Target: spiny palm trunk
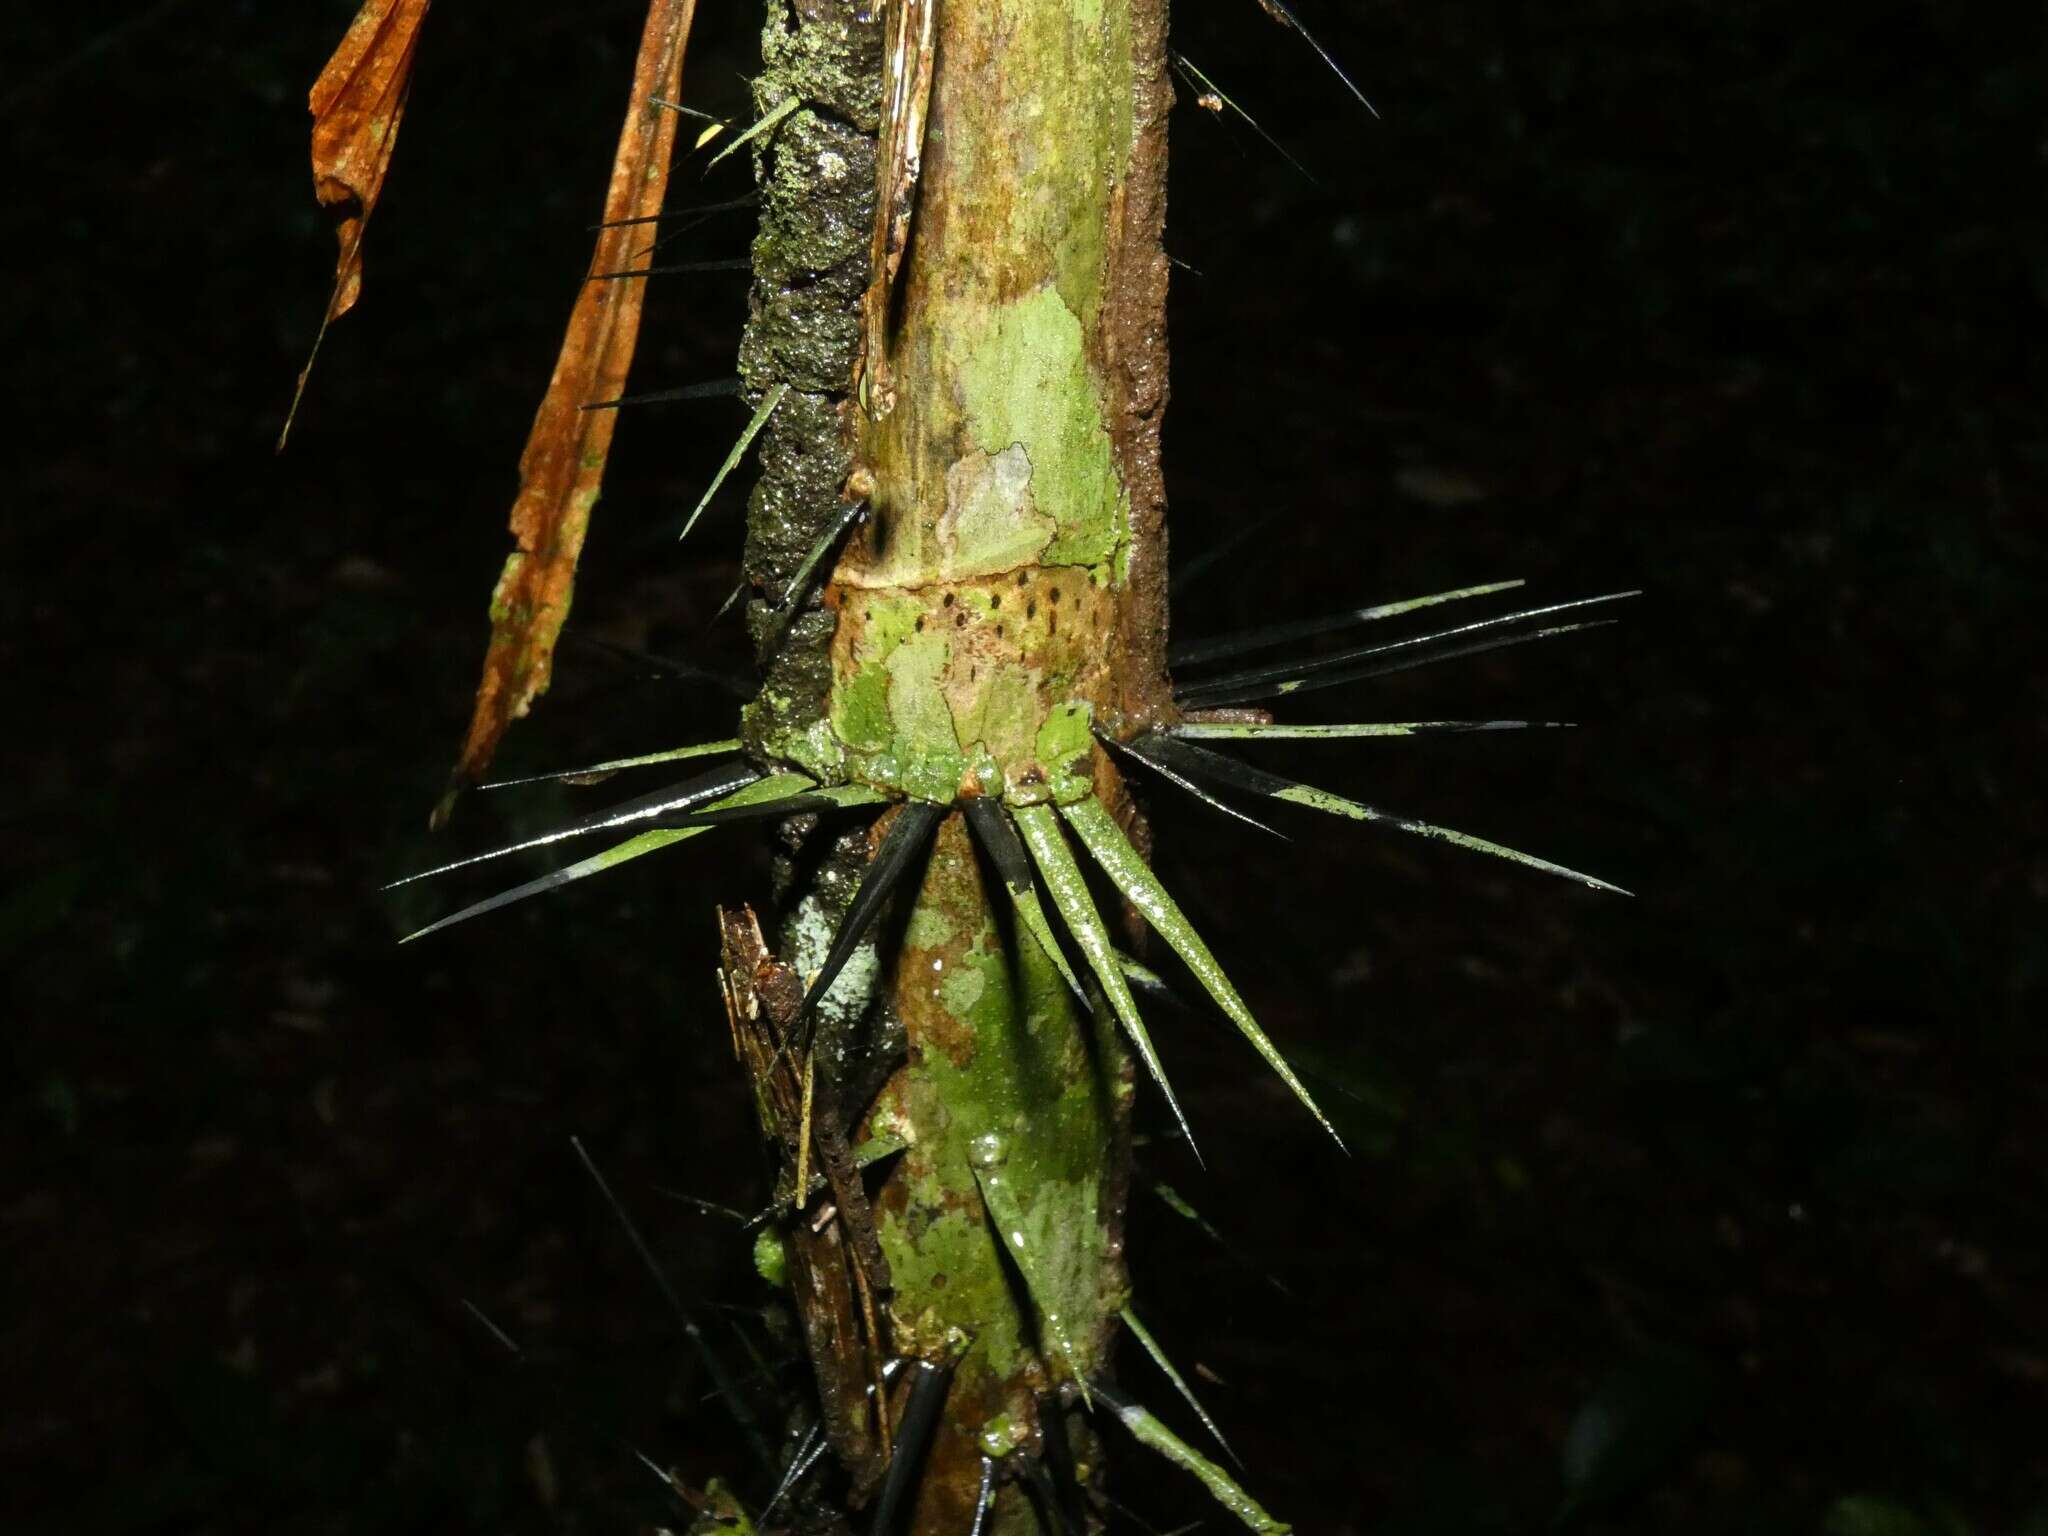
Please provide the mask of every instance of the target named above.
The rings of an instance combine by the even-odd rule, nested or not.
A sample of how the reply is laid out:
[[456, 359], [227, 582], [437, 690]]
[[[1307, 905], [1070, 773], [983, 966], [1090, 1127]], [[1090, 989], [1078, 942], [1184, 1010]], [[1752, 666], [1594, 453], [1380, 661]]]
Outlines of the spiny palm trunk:
[[[711, 757], [723, 765], [410, 880], [607, 832], [624, 840], [426, 925], [415, 939], [741, 820], [778, 820], [784, 853], [772, 947], [751, 912], [722, 915], [724, 1002], [781, 1175], [760, 1267], [789, 1285], [816, 1379], [818, 1413], [795, 1446], [793, 1484], [828, 1446], [846, 1472], [844, 1501], [877, 1536], [1088, 1527], [1100, 1509], [1101, 1454], [1081, 1405], [1105, 1410], [1259, 1533], [1284, 1532], [1233, 1480], [1117, 1387], [1108, 1359], [1120, 1320], [1216, 1434], [1126, 1302], [1123, 1250], [1134, 1055], [1172, 1113], [1180, 1111], [1131, 989], [1164, 985], [1121, 951], [1092, 894], [1085, 855], [1294, 1094], [1336, 1134], [1144, 856], [1144, 832], [1106, 748], [1238, 815], [1215, 791], [1385, 826], [1613, 891], [1597, 876], [1274, 774], [1203, 743], [1394, 737], [1540, 727], [1527, 719], [1276, 724], [1257, 703], [1599, 626], [1585, 611], [1633, 593], [1554, 602], [1310, 657], [1270, 659], [1277, 648], [1520, 587], [1504, 580], [1186, 643], [1175, 656], [1196, 678], [1173, 690], [1166, 675], [1163, 505], [1157, 439], [1164, 394], [1164, 0], [885, 0], [777, 0], [766, 31], [752, 143], [763, 214], [740, 370], [756, 411], [726, 470], [766, 425], [748, 529], [749, 621], [766, 680], [734, 737], [610, 762], [563, 778]], [[652, 0], [595, 263], [528, 444], [483, 684], [451, 793], [479, 777], [505, 728], [543, 689], [606, 448], [638, 325], [636, 233], [659, 214], [691, 0]], [[369, 0], [315, 91], [315, 173], [363, 211], [345, 226], [332, 314], [354, 301], [361, 230], [387, 163], [425, 0]], [[696, 1331], [707, 1371], [732, 1395], [730, 1379]]]
[[[934, 806], [985, 795], [1039, 808], [1092, 791], [1135, 834], [1135, 812], [1090, 735], [1091, 723], [1127, 734], [1165, 713], [1163, 508], [1156, 452], [1164, 387], [1164, 10], [1157, 0], [1014, 0], [938, 6], [926, 55], [915, 6], [866, 21], [859, 3], [817, 0], [771, 11], [756, 102], [765, 114], [796, 94], [802, 102], [756, 159], [764, 203], [742, 375], [758, 395], [789, 387], [768, 429], [749, 521], [748, 573], [763, 595], [750, 616], [768, 680], [744, 727], [757, 756], [897, 789]], [[798, 1201], [785, 1242], [831, 1438], [861, 1501], [890, 1505], [909, 1532], [966, 1533], [989, 1483], [985, 1531], [1035, 1530], [1058, 1496], [1045, 1462], [1094, 1482], [1101, 1458], [1075, 1407], [1104, 1369], [1127, 1288], [1122, 1256], [1133, 1072], [1100, 992], [1081, 1002], [1060, 961], [1012, 919], [1009, 898], [954, 808], [939, 826], [918, 883], [878, 945], [822, 999], [810, 1118], [846, 1146], [900, 1148], [874, 1164], [866, 1213]], [[888, 820], [827, 847], [793, 847], [781, 896], [781, 969], [728, 935], [728, 975], [744, 1006], [766, 980], [814, 972]], [[856, 499], [867, 507], [822, 589], [792, 618], [775, 601]], [[932, 60], [920, 175], [906, 187], [905, 156], [915, 162], [920, 57]], [[867, 1392], [879, 1356], [915, 1362], [880, 1393]], [[877, 236], [877, 135], [885, 140]]]

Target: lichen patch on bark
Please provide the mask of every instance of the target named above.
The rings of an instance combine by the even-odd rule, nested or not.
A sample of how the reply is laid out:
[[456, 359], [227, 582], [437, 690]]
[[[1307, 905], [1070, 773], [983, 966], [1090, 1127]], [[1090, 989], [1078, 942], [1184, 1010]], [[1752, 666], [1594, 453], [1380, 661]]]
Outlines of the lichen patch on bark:
[[750, 500], [744, 572], [759, 594], [748, 606], [748, 624], [765, 671], [764, 687], [743, 716], [743, 735], [756, 755], [829, 771], [829, 753], [819, 752], [814, 727], [822, 720], [832, 679], [827, 658], [835, 618], [816, 593], [804, 594], [793, 618], [776, 607], [808, 553], [840, 518], [853, 457], [846, 403], [860, 338], [859, 306], [867, 284], [869, 236], [874, 217], [875, 135], [879, 124], [881, 27], [872, 9], [853, 0], [800, 0], [771, 5], [763, 36], [763, 70], [755, 84], [756, 107], [765, 113], [793, 98], [803, 103], [753, 150], [763, 210], [753, 253], [755, 277], [739, 360], [741, 379], [754, 402], [779, 384], [789, 388], [760, 442], [761, 475]]

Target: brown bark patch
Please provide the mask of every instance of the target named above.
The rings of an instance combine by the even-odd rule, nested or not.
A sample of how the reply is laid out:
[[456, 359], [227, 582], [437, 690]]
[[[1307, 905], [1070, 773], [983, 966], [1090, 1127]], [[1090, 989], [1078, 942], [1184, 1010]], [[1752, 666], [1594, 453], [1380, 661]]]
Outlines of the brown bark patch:
[[1166, 196], [1167, 118], [1174, 96], [1166, 68], [1166, 0], [1134, 0], [1131, 9], [1134, 75], [1133, 138], [1123, 181], [1119, 184], [1107, 271], [1106, 359], [1114, 387], [1107, 423], [1130, 504], [1130, 550], [1119, 628], [1122, 662], [1118, 669], [1122, 729], [1133, 730], [1174, 717], [1167, 668], [1167, 576], [1166, 504], [1161, 462], [1161, 424], [1169, 392], [1165, 309], [1169, 268], [1162, 244]]

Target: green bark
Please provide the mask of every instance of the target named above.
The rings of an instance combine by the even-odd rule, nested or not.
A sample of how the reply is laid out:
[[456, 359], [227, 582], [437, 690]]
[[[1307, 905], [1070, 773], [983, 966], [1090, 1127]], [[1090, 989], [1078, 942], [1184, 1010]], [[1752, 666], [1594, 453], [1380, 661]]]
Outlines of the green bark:
[[[880, 338], [858, 330], [874, 211], [881, 41], [856, 5], [811, 0], [772, 12], [756, 107], [804, 101], [755, 147], [764, 211], [742, 373], [754, 399], [790, 387], [768, 428], [748, 526], [753, 625], [769, 674], [743, 730], [757, 759], [938, 804], [985, 794], [1022, 806], [1100, 798], [1142, 836], [1091, 727], [1127, 734], [1165, 717], [1163, 552], [1156, 453], [1163, 384], [1163, 8], [1152, 0], [996, 0], [941, 7], [912, 238]], [[948, 1396], [903, 1530], [958, 1536], [972, 1526], [984, 1455], [1015, 1468], [1060, 1436], [1088, 1484], [1102, 1460], [1077, 1408], [1108, 1362], [1128, 1288], [1122, 1259], [1133, 1072], [1101, 994], [1084, 1004], [983, 866], [958, 812], [944, 819], [920, 882], [861, 967], [849, 967], [821, 1010], [819, 1094], [844, 1142], [889, 1138], [904, 1149], [870, 1174], [872, 1223], [887, 1269], [886, 1349], [950, 1368]], [[784, 867], [782, 954], [796, 975], [816, 966], [874, 839], [844, 836], [821, 860], [798, 844]], [[771, 603], [856, 492], [870, 514], [788, 629]], [[821, 1385], [848, 1404], [847, 1298], [798, 1295]], [[1021, 1479], [1002, 1477], [984, 1530], [1037, 1530]], [[792, 1273], [820, 1274], [806, 1220], [791, 1222]], [[834, 1435], [842, 1457], [861, 1457], [884, 1436], [880, 1421]], [[876, 1488], [880, 1458], [849, 1468], [856, 1503]]]
[[[1085, 1012], [1037, 941], [996, 922], [992, 891], [958, 815], [943, 825], [895, 963], [891, 999], [906, 1031], [908, 1059], [878, 1098], [870, 1127], [908, 1144], [876, 1199], [877, 1222], [896, 1290], [890, 1307], [898, 1349], [927, 1359], [956, 1361], [952, 1386], [909, 1529], [960, 1532], [970, 1525], [982, 1455], [1043, 1455], [1042, 1435], [1069, 1431], [1044, 1417], [1105, 1366], [1125, 1288], [1121, 1255], [1130, 1078], [1118, 1041]], [[1035, 1529], [1020, 1489], [1006, 1482], [999, 1493], [993, 1530]]]

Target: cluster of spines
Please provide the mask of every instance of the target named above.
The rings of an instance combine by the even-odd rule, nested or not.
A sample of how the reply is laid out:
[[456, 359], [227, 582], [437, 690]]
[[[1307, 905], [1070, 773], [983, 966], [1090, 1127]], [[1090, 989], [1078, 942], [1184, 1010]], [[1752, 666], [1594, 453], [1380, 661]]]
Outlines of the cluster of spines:
[[[1250, 701], [1419, 666], [1590, 627], [1602, 621], [1539, 622], [1634, 594], [1619, 593], [1516, 611], [1400, 640], [1350, 647], [1305, 661], [1266, 663], [1199, 679], [1177, 690], [1186, 718], [1123, 740], [1102, 740], [1169, 782], [1239, 815], [1222, 793], [1288, 803], [1447, 842], [1611, 892], [1621, 888], [1595, 876], [1462, 832], [1394, 813], [1252, 766], [1201, 743], [1269, 739], [1317, 740], [1529, 728], [1553, 722], [1475, 720], [1297, 727], [1238, 717]], [[957, 802], [1016, 909], [1018, 922], [1085, 1002], [1085, 991], [1047, 911], [1054, 911], [1193, 1148], [1194, 1141], [1132, 992], [1130, 959], [1119, 951], [1093, 897], [1074, 843], [1174, 952], [1221, 1010], [1334, 1138], [1335, 1132], [1173, 897], [1100, 801], [1092, 796], [1064, 804], [1012, 804], [984, 796]], [[544, 776], [573, 781], [690, 757], [723, 756], [731, 760], [687, 780], [585, 816], [551, 831], [406, 878], [414, 880], [600, 832], [626, 832], [625, 842], [462, 909], [409, 936], [414, 938], [554, 889], [726, 823], [892, 805], [895, 811], [805, 996], [806, 1021], [896, 893], [917, 870], [949, 805], [892, 798], [866, 785], [821, 785], [802, 773], [766, 770], [740, 757], [741, 742], [729, 739]], [[1175, 653], [1183, 667], [1223, 662], [1341, 628], [1508, 589], [1518, 583], [1497, 583], [1189, 644]]]

